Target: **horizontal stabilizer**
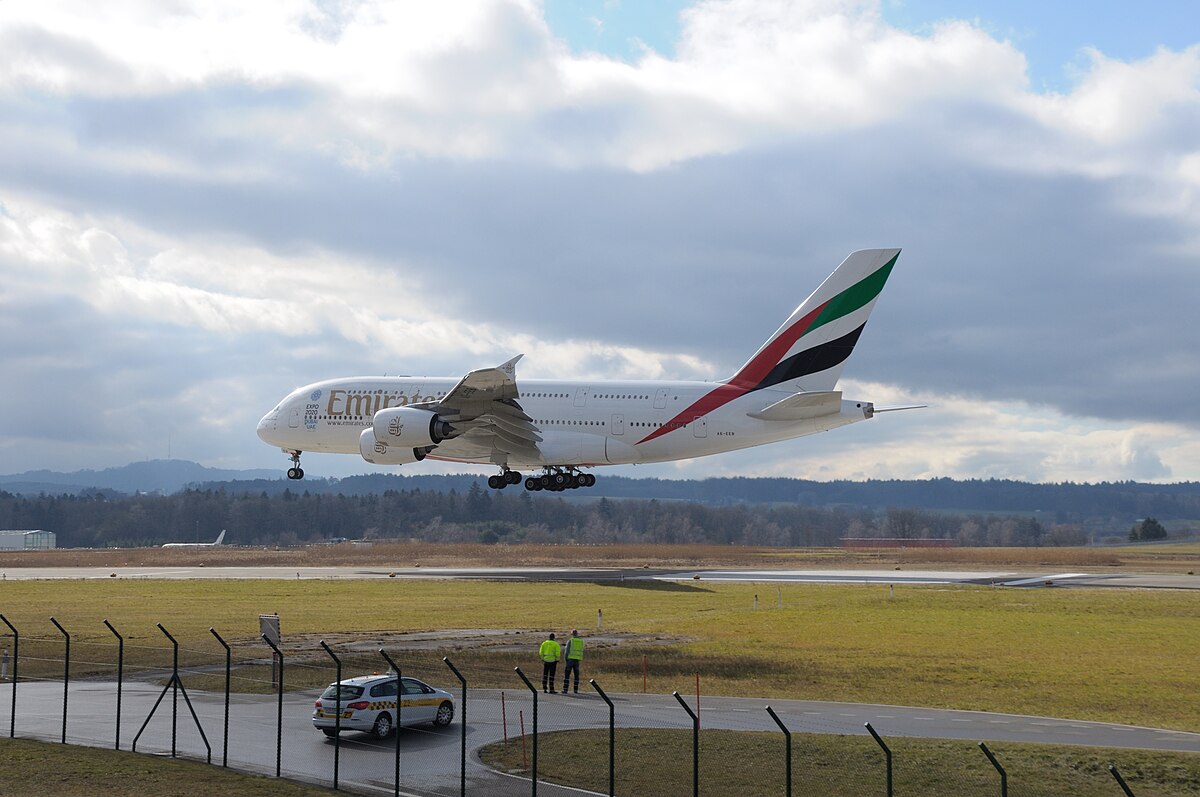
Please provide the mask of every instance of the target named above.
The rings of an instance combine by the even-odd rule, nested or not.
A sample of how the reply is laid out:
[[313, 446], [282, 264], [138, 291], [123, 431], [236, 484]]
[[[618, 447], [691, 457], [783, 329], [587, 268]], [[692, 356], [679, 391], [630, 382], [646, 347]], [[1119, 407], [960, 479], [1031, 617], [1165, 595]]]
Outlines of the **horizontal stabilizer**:
[[841, 409], [842, 391], [817, 391], [793, 394], [758, 411], [747, 413], [752, 418], [770, 421], [797, 421], [839, 413]]

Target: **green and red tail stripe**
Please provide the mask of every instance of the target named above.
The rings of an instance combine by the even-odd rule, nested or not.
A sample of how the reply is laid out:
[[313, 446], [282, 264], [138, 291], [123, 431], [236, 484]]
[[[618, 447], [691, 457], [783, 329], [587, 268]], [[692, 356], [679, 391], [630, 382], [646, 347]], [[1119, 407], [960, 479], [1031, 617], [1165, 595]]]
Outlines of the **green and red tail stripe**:
[[732, 378], [708, 393], [638, 442], [643, 443], [689, 425], [695, 420], [750, 392], [824, 371], [839, 365], [848, 358], [865, 326], [865, 322], [838, 338], [804, 348], [789, 356], [789, 352], [807, 335], [860, 309], [877, 299], [899, 256], [898, 250], [885, 264], [849, 287], [815, 307], [785, 329], [781, 330]]

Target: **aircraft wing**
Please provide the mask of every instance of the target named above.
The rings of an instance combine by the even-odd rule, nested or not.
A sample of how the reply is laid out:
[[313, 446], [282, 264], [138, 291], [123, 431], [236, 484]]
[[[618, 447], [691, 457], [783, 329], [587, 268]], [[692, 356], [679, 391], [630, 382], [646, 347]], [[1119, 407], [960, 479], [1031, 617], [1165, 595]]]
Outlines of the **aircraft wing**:
[[515, 367], [522, 354], [499, 366], [471, 371], [465, 376], [438, 402], [419, 405], [435, 411], [460, 434], [439, 447], [447, 450], [469, 447], [487, 455], [496, 464], [505, 465], [510, 456], [524, 460], [536, 459], [542, 437], [517, 400], [519, 393], [516, 383]]

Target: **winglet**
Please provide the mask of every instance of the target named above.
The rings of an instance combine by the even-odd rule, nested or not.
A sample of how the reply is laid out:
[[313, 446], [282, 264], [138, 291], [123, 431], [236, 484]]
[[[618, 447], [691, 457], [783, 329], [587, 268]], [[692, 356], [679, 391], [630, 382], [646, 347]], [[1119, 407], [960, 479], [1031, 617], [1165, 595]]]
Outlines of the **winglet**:
[[523, 358], [524, 354], [520, 354], [500, 365], [495, 369], [503, 372], [511, 379], [515, 380], [515, 370], [517, 362]]

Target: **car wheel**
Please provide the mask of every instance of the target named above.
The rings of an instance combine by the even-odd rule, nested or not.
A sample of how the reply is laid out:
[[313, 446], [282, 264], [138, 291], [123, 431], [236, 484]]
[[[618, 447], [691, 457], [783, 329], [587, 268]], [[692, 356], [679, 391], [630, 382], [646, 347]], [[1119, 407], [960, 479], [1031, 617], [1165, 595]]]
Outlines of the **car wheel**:
[[386, 711], [379, 714], [371, 732], [378, 738], [387, 738], [391, 733], [393, 729], [393, 723], [390, 716]]
[[326, 736], [331, 738], [336, 737], [337, 733], [335, 729], [331, 728], [321, 728], [322, 731]]
[[454, 715], [454, 709], [452, 703], [448, 701], [443, 701], [439, 706], [435, 717], [434, 724], [438, 726], [445, 726], [450, 724]]

